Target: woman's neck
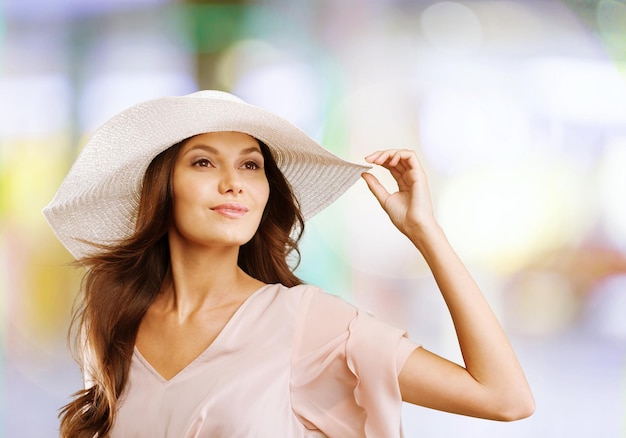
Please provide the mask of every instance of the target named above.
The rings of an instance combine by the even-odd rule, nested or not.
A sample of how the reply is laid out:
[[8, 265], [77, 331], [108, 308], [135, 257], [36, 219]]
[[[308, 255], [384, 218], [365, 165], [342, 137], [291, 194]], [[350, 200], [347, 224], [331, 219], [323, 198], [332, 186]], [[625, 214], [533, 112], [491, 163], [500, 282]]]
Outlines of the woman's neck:
[[175, 248], [170, 248], [170, 271], [164, 283], [161, 293], [157, 299], [156, 304], [172, 311], [176, 311], [183, 320], [187, 316], [203, 309], [221, 306], [227, 303], [242, 301], [264, 284], [249, 276], [237, 264], [238, 248], [207, 248], [179, 251]]

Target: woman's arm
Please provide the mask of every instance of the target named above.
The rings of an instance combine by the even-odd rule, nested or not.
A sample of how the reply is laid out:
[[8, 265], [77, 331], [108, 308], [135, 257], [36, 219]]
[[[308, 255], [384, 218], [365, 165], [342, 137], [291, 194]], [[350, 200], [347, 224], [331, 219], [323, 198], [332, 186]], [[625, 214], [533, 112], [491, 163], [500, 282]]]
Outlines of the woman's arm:
[[534, 400], [523, 371], [503, 330], [477, 285], [451, 246], [434, 216], [426, 177], [414, 151], [406, 150], [387, 150], [376, 152], [366, 157], [367, 161], [387, 168], [398, 183], [398, 192], [390, 194], [372, 174], [362, 174], [370, 189], [397, 228], [409, 238], [421, 253], [430, 267], [452, 317], [465, 365], [465, 369], [422, 348], [416, 349], [405, 363], [398, 378], [403, 400], [415, 404], [444, 411], [490, 419], [508, 421], [525, 418], [534, 412]]

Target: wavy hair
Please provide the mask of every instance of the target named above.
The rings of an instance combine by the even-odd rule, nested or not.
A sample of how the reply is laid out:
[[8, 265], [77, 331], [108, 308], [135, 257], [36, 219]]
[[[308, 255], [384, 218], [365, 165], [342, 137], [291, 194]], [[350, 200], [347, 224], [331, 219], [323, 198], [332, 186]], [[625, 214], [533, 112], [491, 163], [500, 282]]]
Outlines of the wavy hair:
[[[72, 400], [60, 410], [60, 437], [83, 438], [106, 437], [113, 424], [118, 400], [126, 385], [137, 332], [142, 318], [160, 290], [170, 268], [170, 256], [167, 235], [172, 216], [172, 192], [171, 181], [175, 160], [185, 140], [167, 149], [152, 160], [144, 176], [134, 235], [113, 246], [98, 246], [100, 253], [80, 259], [79, 263], [87, 268], [81, 284], [82, 300], [74, 312], [69, 337], [74, 339], [73, 349], [75, 357], [88, 381], [86, 388], [75, 393]], [[258, 229], [252, 239], [240, 248], [238, 264], [249, 275], [265, 283], [281, 283], [289, 287], [303, 283], [294, 273], [300, 258], [298, 243], [304, 230], [304, 221], [297, 201], [288, 182], [279, 169], [268, 147], [259, 141], [265, 164], [265, 171], [270, 187], [270, 194]], [[289, 257], [295, 253], [295, 262], [290, 266]]]

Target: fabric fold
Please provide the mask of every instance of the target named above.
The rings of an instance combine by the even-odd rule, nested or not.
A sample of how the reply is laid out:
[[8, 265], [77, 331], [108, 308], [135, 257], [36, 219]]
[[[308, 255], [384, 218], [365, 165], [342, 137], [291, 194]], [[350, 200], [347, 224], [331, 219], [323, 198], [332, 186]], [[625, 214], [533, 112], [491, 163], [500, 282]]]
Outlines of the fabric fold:
[[357, 383], [354, 389], [354, 396], [357, 404], [366, 412], [366, 416], [364, 428], [366, 437], [402, 437], [401, 407], [402, 399], [398, 382], [398, 376], [402, 365], [416, 346], [407, 341], [405, 333], [398, 329], [393, 329], [359, 309], [357, 316], [351, 322], [349, 326], [349, 334], [346, 344], [346, 360], [348, 367], [357, 379]]
[[406, 338], [404, 331], [392, 327], [337, 297], [311, 291], [312, 295], [304, 298], [300, 316], [303, 325], [299, 331], [303, 335], [295, 343], [294, 359], [291, 379], [292, 407], [296, 415], [307, 428], [313, 430], [318, 429], [330, 438], [402, 438], [401, 406], [402, 402], [398, 381], [400, 369], [417, 345]]

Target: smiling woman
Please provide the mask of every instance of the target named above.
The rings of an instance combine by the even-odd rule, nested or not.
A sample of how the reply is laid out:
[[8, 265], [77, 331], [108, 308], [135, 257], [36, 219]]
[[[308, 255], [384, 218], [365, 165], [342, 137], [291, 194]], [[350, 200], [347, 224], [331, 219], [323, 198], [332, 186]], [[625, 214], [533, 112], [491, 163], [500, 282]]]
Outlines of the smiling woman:
[[235, 132], [216, 132], [198, 135], [184, 142], [174, 165], [172, 180], [173, 200], [173, 225], [169, 232], [170, 238], [170, 250], [185, 251], [184, 245], [195, 245], [219, 247], [225, 246], [237, 253], [239, 247], [250, 240], [258, 227], [269, 196], [269, 184], [265, 175], [263, 164], [264, 160], [259, 143], [252, 137], [246, 134]]
[[[243, 271], [237, 264], [240, 247], [250, 241], [259, 227], [269, 196], [269, 184], [264, 171], [264, 159], [259, 142], [247, 134], [235, 132], [217, 132], [197, 135], [181, 143], [175, 159], [170, 161], [172, 198], [172, 220], [168, 230], [168, 243], [172, 264], [170, 284], [158, 295], [141, 322], [135, 343], [137, 349], [158, 374], [168, 380], [180, 372], [211, 344], [243, 301], [263, 284]], [[215, 278], [223, 277], [229, 284], [245, 285], [238, 290], [219, 289], [211, 299], [195, 298], [195, 294], [202, 294], [212, 286], [198, 284], [193, 271], [209, 259], [215, 262], [202, 268], [202, 274]], [[200, 319], [193, 315], [198, 309], [202, 309]]]
[[[398, 191], [391, 195], [365, 167], [341, 160], [283, 119], [223, 92], [205, 91], [182, 97], [163, 98], [137, 105], [108, 121], [89, 141], [44, 213], [56, 234], [85, 268], [82, 306], [75, 315], [78, 357], [87, 384], [61, 412], [62, 437], [342, 437], [402, 437], [400, 410], [402, 401], [455, 413], [499, 420], [513, 420], [530, 415], [535, 405], [522, 370], [503, 331], [472, 278], [453, 251], [433, 215], [426, 177], [413, 150], [380, 150], [366, 157], [367, 163], [387, 168], [398, 184]], [[361, 175], [395, 226], [410, 239], [429, 264], [454, 321], [465, 364], [460, 366], [429, 352], [407, 338], [402, 330], [388, 326], [344, 301], [298, 279], [286, 260], [297, 247], [306, 220], [341, 196]]]

